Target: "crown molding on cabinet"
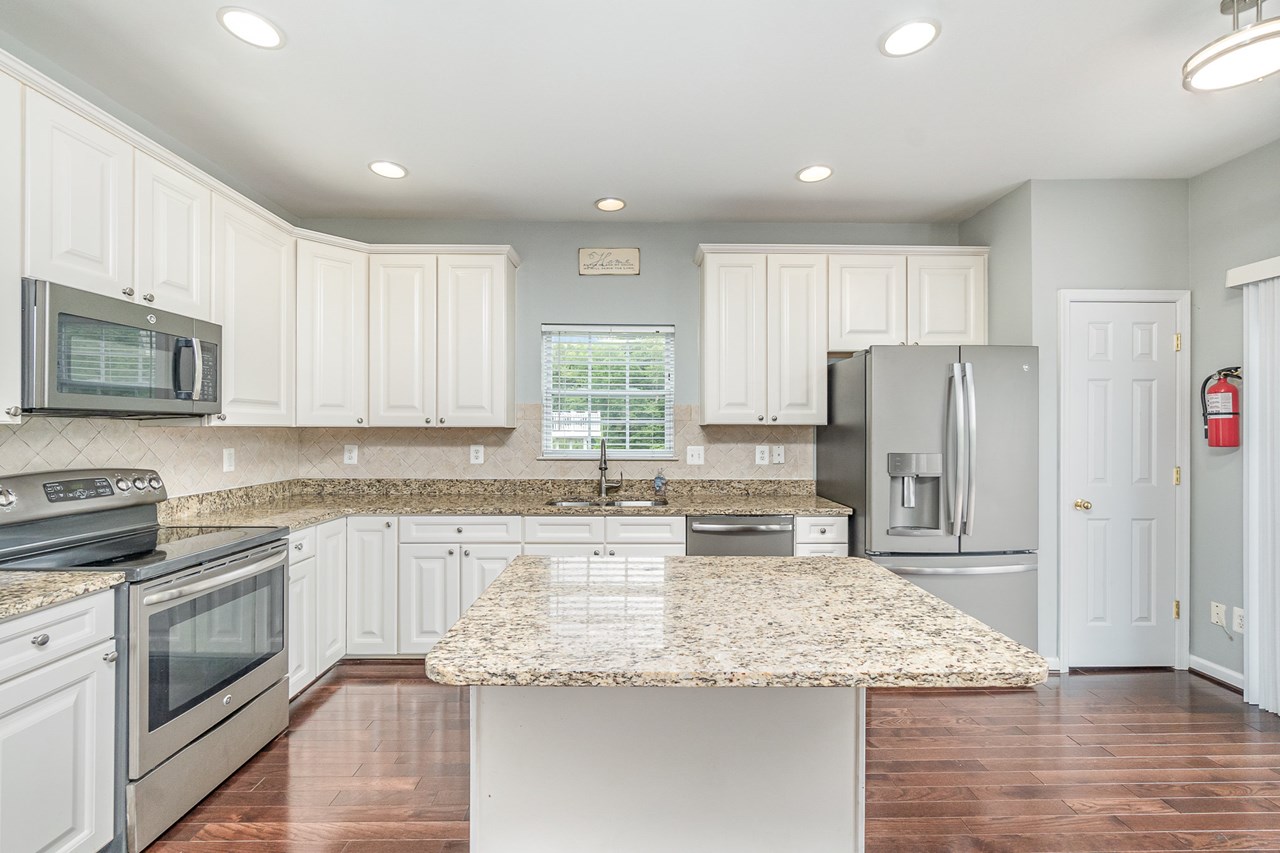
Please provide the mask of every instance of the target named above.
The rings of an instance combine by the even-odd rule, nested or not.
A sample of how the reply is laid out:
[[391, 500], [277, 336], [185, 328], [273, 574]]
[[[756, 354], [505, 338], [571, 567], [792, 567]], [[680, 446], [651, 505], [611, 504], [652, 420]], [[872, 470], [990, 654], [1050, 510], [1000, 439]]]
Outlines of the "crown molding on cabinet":
[[962, 255], [989, 256], [989, 247], [979, 246], [903, 246], [828, 244], [700, 244], [697, 248], [694, 261], [696, 266], [702, 266], [706, 254], [731, 253], [762, 254], [816, 254], [839, 255], [878, 254], [917, 255]]
[[517, 268], [522, 262], [512, 246], [497, 245], [369, 244], [299, 228], [220, 181], [195, 167], [185, 160], [105, 111], [11, 54], [0, 49], [0, 71], [94, 123], [141, 151], [156, 159], [296, 238], [373, 254], [403, 253], [503, 255]]

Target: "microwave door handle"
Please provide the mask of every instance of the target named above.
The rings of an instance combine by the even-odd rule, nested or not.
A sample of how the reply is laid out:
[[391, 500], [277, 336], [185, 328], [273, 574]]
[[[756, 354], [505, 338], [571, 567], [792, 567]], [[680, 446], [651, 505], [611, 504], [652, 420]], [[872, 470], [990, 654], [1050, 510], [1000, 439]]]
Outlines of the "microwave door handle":
[[186, 338], [178, 337], [172, 355], [172, 386], [176, 396], [186, 391], [183, 384], [182, 356], [183, 350], [190, 347], [194, 352], [195, 342], [194, 338]]
[[192, 337], [194, 368], [194, 374], [192, 392], [192, 400], [197, 402], [202, 400], [202, 392], [204, 375], [204, 365], [202, 343], [200, 339]]

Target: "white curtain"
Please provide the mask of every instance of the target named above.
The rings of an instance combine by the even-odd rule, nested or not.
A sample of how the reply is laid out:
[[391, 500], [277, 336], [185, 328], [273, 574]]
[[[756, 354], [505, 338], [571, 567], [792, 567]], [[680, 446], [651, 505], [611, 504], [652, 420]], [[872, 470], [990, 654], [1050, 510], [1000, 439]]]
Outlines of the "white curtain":
[[1280, 278], [1270, 278], [1245, 285], [1243, 385], [1242, 414], [1243, 423], [1244, 501], [1245, 608], [1249, 622], [1245, 636], [1246, 701], [1269, 711], [1280, 712]]

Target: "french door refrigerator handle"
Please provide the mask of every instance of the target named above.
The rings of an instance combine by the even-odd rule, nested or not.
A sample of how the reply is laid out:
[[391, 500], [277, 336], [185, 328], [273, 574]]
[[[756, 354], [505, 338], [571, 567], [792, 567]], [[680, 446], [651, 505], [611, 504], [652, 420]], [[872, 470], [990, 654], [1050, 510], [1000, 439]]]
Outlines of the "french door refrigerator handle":
[[948, 495], [948, 508], [950, 512], [950, 535], [960, 536], [962, 528], [962, 521], [968, 474], [968, 461], [964, 420], [964, 399], [962, 391], [962, 365], [954, 362], [951, 366], [948, 388], [947, 425], [946, 449], [950, 455], [946, 467], [946, 480]]
[[967, 436], [966, 496], [964, 506], [964, 519], [963, 534], [972, 535], [973, 521], [976, 507], [977, 431], [976, 402], [976, 388], [973, 363], [966, 363], [962, 366], [966, 394]]

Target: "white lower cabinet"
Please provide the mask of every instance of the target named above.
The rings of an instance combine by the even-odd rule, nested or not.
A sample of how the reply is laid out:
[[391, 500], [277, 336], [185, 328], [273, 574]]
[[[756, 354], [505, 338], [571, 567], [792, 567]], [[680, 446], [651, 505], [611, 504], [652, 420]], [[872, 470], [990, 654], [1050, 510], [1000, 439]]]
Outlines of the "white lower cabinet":
[[106, 591], [0, 623], [0, 635], [18, 634], [30, 648], [30, 637], [46, 634], [53, 638], [38, 648], [40, 655], [16, 675], [0, 684], [0, 850], [16, 853], [96, 853], [112, 840], [114, 829], [115, 692], [116, 669], [110, 619], [96, 620], [103, 627], [87, 644], [78, 633], [59, 633], [58, 627], [69, 623], [82, 624], [85, 608], [110, 614], [113, 592]]
[[849, 556], [849, 518], [840, 516], [827, 516], [805, 517], [801, 516], [794, 519], [794, 536], [793, 555], [798, 556]]
[[461, 556], [457, 545], [430, 544], [400, 545], [399, 586], [398, 592], [400, 625], [398, 651], [407, 654], [428, 652], [459, 617]]
[[317, 526], [316, 531], [316, 592], [317, 598], [316, 619], [317, 675], [324, 673], [346, 654], [347, 634], [347, 519], [339, 519]]
[[316, 678], [318, 674], [316, 631], [316, 604], [317, 561], [314, 556], [290, 564], [289, 571], [288, 618], [287, 625], [289, 694], [291, 698], [296, 695]]
[[463, 614], [510, 563], [521, 554], [521, 547], [518, 543], [497, 545], [487, 544], [462, 546], [460, 597], [459, 615]]
[[617, 557], [647, 557], [654, 558], [672, 556], [684, 556], [686, 552], [686, 547], [684, 543], [663, 544], [617, 544], [611, 543], [606, 545], [606, 556]]
[[554, 556], [587, 557], [595, 556], [642, 557], [684, 556], [685, 552], [685, 516], [538, 516], [525, 518], [524, 554], [532, 556]]
[[604, 555], [604, 547], [602, 541], [589, 544], [575, 543], [539, 543], [525, 544], [523, 548], [524, 555], [531, 556], [558, 557], [588, 557]]
[[355, 655], [393, 655], [397, 653], [397, 575], [398, 518], [383, 516], [361, 516], [347, 519], [347, 653]]

